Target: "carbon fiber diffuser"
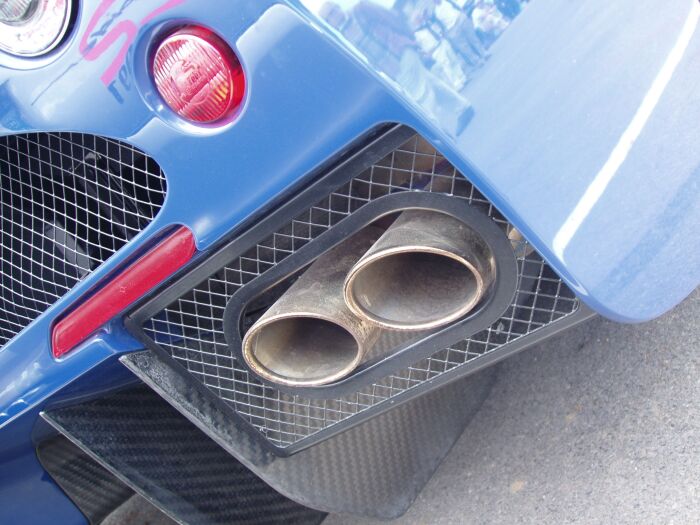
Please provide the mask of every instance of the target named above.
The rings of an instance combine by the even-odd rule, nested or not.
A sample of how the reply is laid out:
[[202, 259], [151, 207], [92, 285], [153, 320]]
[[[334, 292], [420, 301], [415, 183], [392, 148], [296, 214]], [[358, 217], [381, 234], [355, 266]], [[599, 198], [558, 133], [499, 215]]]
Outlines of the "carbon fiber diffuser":
[[463, 380], [415, 399], [332, 438], [288, 457], [281, 457], [246, 426], [236, 424], [237, 416], [225, 405], [193, 385], [181, 369], [149, 350], [124, 356], [121, 361], [155, 390], [142, 386], [106, 397], [41, 414], [51, 425], [100, 462], [103, 466], [175, 519], [189, 523], [311, 523], [322, 515], [306, 508], [387, 519], [403, 514], [433, 473], [488, 393], [494, 375], [487, 373]]

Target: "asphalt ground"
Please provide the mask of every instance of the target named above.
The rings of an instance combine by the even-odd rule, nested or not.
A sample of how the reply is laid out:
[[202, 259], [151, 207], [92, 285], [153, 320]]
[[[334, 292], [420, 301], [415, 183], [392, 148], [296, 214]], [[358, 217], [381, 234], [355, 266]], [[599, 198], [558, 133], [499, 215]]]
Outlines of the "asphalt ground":
[[621, 325], [597, 318], [517, 355], [499, 365], [496, 381], [489, 397], [408, 513], [396, 522], [377, 522], [337, 516], [328, 517], [324, 525], [385, 523], [407, 524], [505, 524], [522, 523], [689, 524], [700, 523], [700, 288], [681, 305], [658, 320], [639, 325]]
[[[386, 524], [511, 524], [518, 523], [559, 524], [568, 523], [605, 524], [700, 524], [700, 288], [676, 309], [657, 320], [642, 325], [621, 325], [597, 318], [498, 364], [497, 377], [489, 396], [437, 472], [406, 515], [391, 523], [331, 515], [323, 525]], [[172, 522], [159, 518], [149, 506], [134, 499], [112, 516], [109, 524], [125, 523], [158, 525]]]

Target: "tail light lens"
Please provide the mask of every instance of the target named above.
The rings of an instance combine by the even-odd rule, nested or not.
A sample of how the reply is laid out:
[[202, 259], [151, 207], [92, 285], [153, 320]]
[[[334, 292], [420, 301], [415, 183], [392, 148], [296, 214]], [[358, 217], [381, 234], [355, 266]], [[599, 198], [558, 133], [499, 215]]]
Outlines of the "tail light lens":
[[205, 28], [190, 26], [179, 30], [164, 39], [155, 52], [153, 63], [153, 75], [157, 89], [168, 106], [182, 118], [198, 123], [213, 123], [230, 115], [240, 104], [243, 98], [245, 83], [243, 71], [239, 61], [229, 46], [219, 37]]
[[0, 18], [3, 22], [12, 23], [20, 22], [22, 20], [29, 14], [33, 1], [31, 0], [4, 0], [0, 2]]
[[0, 0], [0, 50], [14, 55], [26, 57], [37, 56], [48, 52], [58, 45], [67, 31], [71, 13], [72, 0]]

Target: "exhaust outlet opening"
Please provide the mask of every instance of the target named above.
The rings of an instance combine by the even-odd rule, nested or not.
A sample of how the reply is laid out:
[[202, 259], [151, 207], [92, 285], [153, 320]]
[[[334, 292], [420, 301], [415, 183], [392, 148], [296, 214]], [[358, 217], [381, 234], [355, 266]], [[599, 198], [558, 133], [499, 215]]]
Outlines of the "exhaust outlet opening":
[[348, 283], [352, 295], [349, 300], [360, 314], [381, 325], [394, 328], [409, 327], [413, 329], [432, 328], [463, 316], [473, 308], [482, 296], [483, 280], [472, 266], [448, 253], [424, 251], [416, 246], [415, 251], [389, 252], [368, 262], [351, 277]]
[[449, 213], [430, 208], [403, 208], [378, 216], [368, 225], [352, 234], [318, 257], [305, 269], [278, 281], [246, 304], [252, 307], [251, 318], [264, 308], [264, 313], [246, 330], [244, 320], [240, 326], [242, 358], [258, 376], [269, 381], [290, 386], [321, 386], [333, 383], [351, 374], [361, 363], [385, 357], [409, 341], [406, 337], [447, 325], [486, 305], [496, 279], [496, 263], [490, 245], [481, 235], [476, 215], [473, 227]]
[[258, 328], [245, 342], [243, 351], [247, 361], [262, 377], [282, 383], [299, 385], [303, 384], [312, 385], [330, 382], [344, 376], [356, 367], [361, 357], [360, 345], [350, 332], [340, 325], [332, 321], [316, 317], [293, 316], [274, 319]]
[[[352, 266], [372, 245], [381, 234], [381, 230], [368, 227], [342, 242], [316, 259], [275, 301], [247, 331], [242, 339], [242, 352], [245, 362], [261, 377], [270, 381], [291, 386], [319, 386], [334, 382], [350, 374], [358, 365], [379, 336], [380, 330], [374, 325], [354, 315], [344, 301], [343, 286], [345, 277]], [[259, 296], [261, 302], [270, 297]], [[269, 292], [274, 295], [274, 287]]]
[[465, 316], [479, 305], [495, 280], [495, 264], [490, 247], [478, 233], [460, 220], [448, 214], [428, 209], [407, 209], [402, 212], [378, 240], [350, 270], [344, 284], [345, 301], [355, 314], [383, 328], [397, 330], [420, 330], [437, 328]]

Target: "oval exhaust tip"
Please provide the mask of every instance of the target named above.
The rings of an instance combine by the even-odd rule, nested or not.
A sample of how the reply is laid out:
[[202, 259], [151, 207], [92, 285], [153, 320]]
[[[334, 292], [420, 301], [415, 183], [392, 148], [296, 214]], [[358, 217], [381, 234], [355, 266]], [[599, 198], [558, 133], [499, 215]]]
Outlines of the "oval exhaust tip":
[[336, 322], [316, 316], [288, 315], [268, 319], [247, 334], [243, 341], [243, 353], [248, 364], [262, 377], [275, 382], [295, 386], [309, 386], [327, 384], [345, 376], [357, 366], [362, 356], [361, 346], [351, 332]]
[[357, 315], [385, 328], [397, 330], [419, 330], [436, 328], [463, 317], [478, 305], [495, 278], [495, 272], [490, 249], [483, 239], [463, 222], [449, 215], [431, 210], [411, 209], [403, 212], [372, 247], [351, 269], [344, 283], [344, 296], [349, 308]]
[[346, 305], [343, 295], [343, 284], [348, 271], [358, 259], [380, 236], [381, 230], [367, 228], [338, 245], [318, 258], [299, 277], [250, 328], [242, 340], [243, 358], [253, 370], [264, 379], [289, 386], [320, 386], [336, 381], [350, 374], [358, 365], [379, 334], [377, 326], [355, 316]]
[[412, 247], [404, 251], [395, 250], [381, 253], [357, 266], [348, 277], [346, 288], [346, 298], [350, 307], [358, 314], [386, 328], [415, 330], [435, 328], [464, 316], [475, 307], [483, 295], [484, 283], [482, 277], [467, 261], [439, 251], [429, 251], [424, 247]]

